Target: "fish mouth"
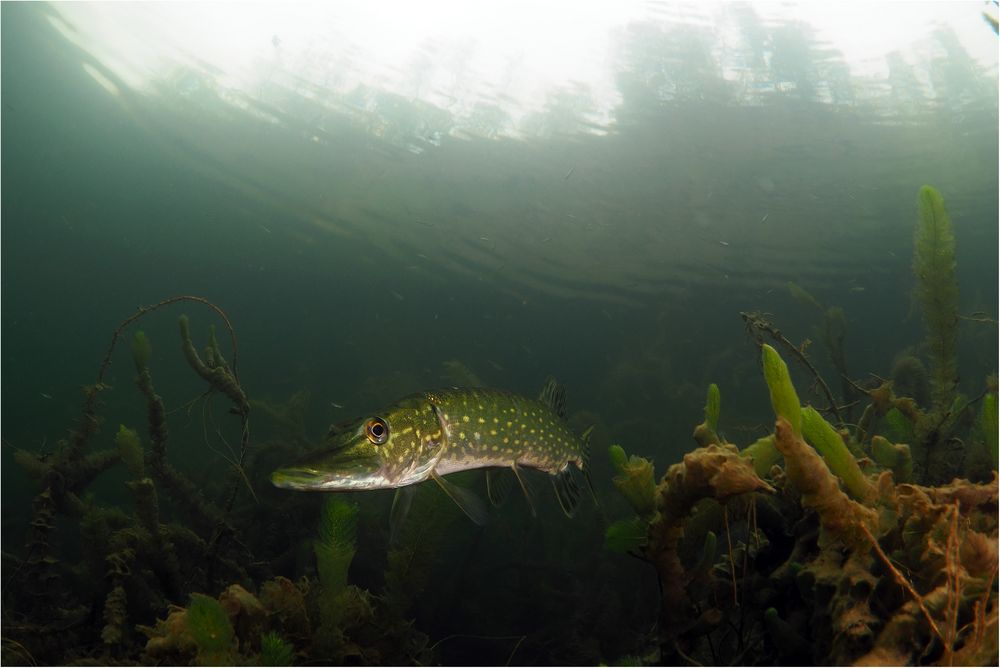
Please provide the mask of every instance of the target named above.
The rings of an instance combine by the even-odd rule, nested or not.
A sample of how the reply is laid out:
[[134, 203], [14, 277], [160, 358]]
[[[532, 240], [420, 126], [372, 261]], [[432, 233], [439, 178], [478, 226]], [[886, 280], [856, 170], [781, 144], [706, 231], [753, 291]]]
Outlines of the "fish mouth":
[[387, 486], [385, 479], [379, 472], [359, 473], [349, 473], [319, 469], [303, 466], [295, 466], [278, 469], [271, 474], [271, 483], [280, 488], [301, 491], [345, 491], [379, 489]]
[[347, 451], [325, 451], [306, 460], [290, 466], [277, 469], [271, 474], [271, 481], [276, 487], [300, 491], [345, 491], [378, 489], [388, 486], [381, 462], [377, 457], [363, 456]]

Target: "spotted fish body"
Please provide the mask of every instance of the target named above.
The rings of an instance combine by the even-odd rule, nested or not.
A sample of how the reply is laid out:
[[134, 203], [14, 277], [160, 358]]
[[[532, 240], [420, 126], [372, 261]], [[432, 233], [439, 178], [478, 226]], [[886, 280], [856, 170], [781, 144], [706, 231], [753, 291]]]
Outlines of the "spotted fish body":
[[461, 505], [454, 488], [440, 477], [464, 470], [505, 468], [513, 470], [526, 494], [528, 490], [518, 471], [529, 467], [552, 475], [562, 508], [572, 515], [579, 492], [569, 475], [574, 470], [587, 472], [587, 440], [574, 435], [563, 418], [561, 389], [550, 379], [539, 400], [493, 389], [452, 389], [419, 393], [405, 398], [381, 412], [342, 427], [332, 428], [327, 440], [328, 447], [297, 466], [277, 470], [271, 477], [275, 486], [299, 490], [338, 491], [399, 488], [434, 478]]

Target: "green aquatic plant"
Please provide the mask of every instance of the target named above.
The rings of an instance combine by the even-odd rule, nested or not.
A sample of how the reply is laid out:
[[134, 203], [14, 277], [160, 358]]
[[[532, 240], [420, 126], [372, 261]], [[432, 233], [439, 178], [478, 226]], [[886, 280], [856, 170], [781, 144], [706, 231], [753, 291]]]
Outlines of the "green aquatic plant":
[[877, 435], [872, 437], [871, 442], [872, 457], [876, 463], [885, 468], [893, 470], [894, 482], [909, 482], [912, 476], [912, 458], [909, 446], [904, 443], [894, 444], [884, 437]]
[[617, 474], [613, 479], [613, 483], [628, 501], [634, 511], [640, 516], [647, 516], [655, 510], [655, 495], [656, 487], [652, 462], [644, 458], [633, 455], [629, 457], [619, 445], [612, 445], [609, 449], [610, 458]]
[[704, 421], [695, 428], [694, 437], [697, 443], [703, 446], [713, 443], [718, 444], [722, 442], [718, 434], [718, 423], [721, 407], [721, 395], [718, 387], [715, 383], [711, 383], [707, 391], [706, 404], [704, 410]]
[[261, 637], [261, 648], [259, 660], [259, 665], [264, 666], [291, 666], [293, 663], [294, 651], [294, 647], [283, 639], [278, 633], [272, 631], [263, 634]]
[[647, 544], [648, 520], [638, 516], [630, 518], [619, 520], [609, 525], [605, 531], [605, 537], [604, 544], [606, 548], [614, 552], [625, 553], [635, 552]]
[[324, 501], [321, 511], [317, 538], [313, 543], [320, 583], [326, 596], [333, 597], [340, 593], [347, 585], [348, 570], [356, 549], [357, 515], [358, 510], [356, 505], [343, 500], [334, 495], [328, 495]]
[[152, 354], [152, 350], [150, 342], [142, 330], [138, 330], [133, 335], [131, 346], [131, 351], [136, 369], [140, 372], [144, 369], [148, 368]]
[[[764, 378], [768, 388], [772, 406], [776, 416], [784, 416], [793, 427], [797, 434], [801, 434], [802, 415], [799, 399], [791, 380], [787, 365], [776, 350], [771, 345], [761, 343], [761, 359]], [[775, 447], [773, 434], [759, 439], [742, 451], [741, 456], [752, 458], [754, 471], [760, 477], [767, 476], [771, 468], [780, 461], [781, 455]]]
[[998, 464], [998, 455], [1000, 455], [1000, 426], [998, 426], [998, 409], [997, 392], [991, 391], [984, 394], [979, 419], [979, 427], [983, 438], [983, 442], [986, 452], [995, 469]]
[[219, 601], [203, 594], [192, 593], [185, 618], [186, 626], [198, 648], [197, 659], [201, 665], [232, 665], [235, 661], [236, 650], [234, 642], [235, 634], [229, 618]]
[[133, 479], [137, 480], [145, 478], [144, 453], [141, 441], [137, 432], [121, 425], [115, 439], [115, 443], [122, 460], [126, 465]]
[[776, 416], [786, 419], [797, 436], [802, 434], [802, 418], [800, 401], [790, 377], [788, 367], [777, 351], [768, 344], [761, 344], [763, 373], [769, 392], [772, 406]]
[[927, 344], [931, 365], [931, 395], [933, 412], [940, 415], [945, 413], [951, 404], [957, 383], [957, 367], [955, 355], [958, 321], [958, 286], [955, 274], [956, 263], [955, 240], [950, 219], [945, 211], [943, 198], [933, 187], [925, 185], [920, 190], [918, 200], [919, 215], [914, 244], [913, 272], [916, 278], [916, 294], [921, 305], [927, 332]]
[[840, 478], [849, 494], [856, 500], [868, 502], [874, 499], [877, 493], [875, 489], [864, 475], [840, 434], [811, 405], [801, 409], [802, 425], [802, 434], [807, 442], [821, 454], [829, 469]]
[[911, 419], [907, 418], [905, 414], [898, 408], [892, 407], [886, 412], [885, 417], [886, 437], [894, 442], [898, 442], [913, 443], [916, 437], [914, 423]]
[[761, 478], [768, 476], [773, 466], [779, 463], [781, 459], [781, 455], [775, 447], [773, 434], [769, 434], [758, 439], [741, 451], [741, 456], [748, 457], [752, 459], [754, 471]]

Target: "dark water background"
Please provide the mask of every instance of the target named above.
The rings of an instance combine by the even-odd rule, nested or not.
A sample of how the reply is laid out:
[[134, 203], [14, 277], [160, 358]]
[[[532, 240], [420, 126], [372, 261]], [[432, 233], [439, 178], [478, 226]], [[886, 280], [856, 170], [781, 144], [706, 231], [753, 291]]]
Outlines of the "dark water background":
[[[598, 424], [594, 473], [605, 516], [622, 516], [604, 453], [610, 441], [655, 460], [659, 472], [690, 449], [710, 381], [722, 388], [722, 432], [742, 446], [768, 431], [771, 415], [754, 351], [738, 312], [763, 310], [796, 343], [812, 335], [813, 314], [788, 294], [791, 280], [848, 314], [847, 360], [854, 377], [888, 376], [894, 355], [924, 338], [910, 273], [917, 189], [926, 182], [940, 189], [955, 226], [962, 313], [997, 312], [997, 70], [979, 65], [947, 29], [929, 30], [919, 68], [896, 56], [886, 81], [854, 80], [838, 54], [801, 24], [763, 22], [749, 6], [733, 12], [749, 74], [742, 87], [720, 76], [708, 32], [656, 16], [630, 25], [617, 36], [615, 83], [622, 99], [608, 122], [594, 126], [586, 92], [571, 84], [556, 92], [519, 137], [506, 137], [502, 104], [484, 105], [479, 127], [399, 95], [360, 86], [351, 96], [304, 94], [292, 68], [279, 69], [250, 97], [213, 83], [211, 68], [181, 64], [152, 90], [136, 91], [55, 26], [64, 19], [48, 4], [2, 4], [2, 535], [4, 552], [18, 553], [26, 532], [33, 484], [12, 460], [13, 449], [50, 450], [80, 414], [81, 385], [92, 382], [114, 326], [138, 307], [175, 294], [203, 295], [226, 309], [239, 335], [241, 380], [252, 397], [276, 402], [308, 390], [307, 434], [318, 441], [328, 423], [377, 408], [411, 391], [451, 384], [445, 363], [457, 359], [489, 385], [533, 395], [551, 373], [568, 387], [570, 411]], [[564, 521], [546, 489], [537, 521], [517, 502], [470, 548], [472, 528], [456, 522], [442, 567], [466, 569], [460, 584], [440, 574], [417, 622], [435, 640], [454, 634], [528, 637], [514, 662], [571, 661], [562, 645], [544, 641], [573, 626], [584, 640], [640, 633], [655, 620], [656, 582], [643, 563], [604, 552], [599, 512]], [[140, 324], [154, 345], [153, 372], [169, 410], [177, 409], [204, 390], [179, 355], [175, 317], [186, 311], [199, 342], [214, 319], [208, 310], [185, 304], [151, 315]], [[211, 489], [230, 474], [197, 406], [171, 414], [170, 460]], [[115, 353], [96, 448], [110, 445], [118, 424], [145, 425], [144, 401], [133, 387], [130, 355], [124, 346]], [[998, 366], [996, 326], [962, 323], [959, 357], [962, 391], [975, 395]], [[445, 662], [504, 663], [514, 642], [458, 638], [441, 647]], [[384, 549], [374, 537], [360, 548], [352, 575], [361, 584], [374, 581]], [[121, 472], [112, 471], [93, 487], [97, 498], [128, 505]], [[359, 496], [365, 523], [384, 523], [386, 494]], [[220, 400], [211, 415], [232, 441], [236, 431]], [[254, 417], [253, 439], [273, 437], [276, 427]], [[818, 341], [812, 348], [822, 372], [836, 379]], [[255, 472], [264, 504], [273, 497], [261, 469]], [[83, 66], [113, 82], [119, 94], [110, 95]]]

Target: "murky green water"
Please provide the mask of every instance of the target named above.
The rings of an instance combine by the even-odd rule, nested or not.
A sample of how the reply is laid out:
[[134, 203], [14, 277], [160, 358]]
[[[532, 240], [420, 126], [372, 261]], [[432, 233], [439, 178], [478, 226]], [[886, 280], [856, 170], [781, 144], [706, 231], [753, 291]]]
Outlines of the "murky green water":
[[[328, 425], [375, 409], [413, 391], [469, 381], [534, 396], [549, 373], [566, 385], [574, 428], [596, 423], [594, 467], [601, 507], [566, 521], [542, 478], [538, 519], [515, 497], [483, 531], [450, 515], [410, 617], [443, 663], [594, 663], [642, 653], [657, 616], [657, 581], [645, 565], [603, 549], [603, 528], [626, 508], [610, 482], [609, 443], [652, 458], [659, 474], [690, 448], [710, 381], [723, 390], [722, 434], [742, 447], [770, 430], [773, 415], [740, 311], [762, 311], [796, 345], [810, 336], [816, 365], [836, 389], [841, 383], [813, 329], [819, 322], [787, 289], [790, 280], [847, 314], [846, 361], [853, 378], [890, 377], [894, 356], [925, 339], [911, 271], [918, 188], [931, 183], [943, 194], [956, 234], [961, 323], [958, 345], [959, 390], [974, 397], [997, 368], [997, 42], [977, 3], [879, 7], [852, 19], [751, 5], [694, 8], [658, 3], [620, 9], [509, 9], [469, 16], [462, 7], [377, 11], [313, 6], [4, 4], [2, 10], [2, 287], [4, 636], [28, 622], [42, 624], [18, 590], [37, 485], [14, 460], [15, 449], [52, 455], [81, 414], [81, 386], [93, 382], [114, 328], [137, 308], [176, 294], [202, 295], [226, 310], [239, 339], [239, 379], [250, 398], [277, 406], [304, 391], [285, 424], [252, 408], [246, 467], [255, 498], [240, 484], [230, 521], [243, 548], [223, 547], [243, 564], [246, 586], [280, 574], [294, 580], [315, 571], [310, 546], [322, 498], [271, 489], [270, 469], [320, 441]], [[153, 344], [152, 372], [168, 413], [168, 460], [214, 503], [224, 505], [235, 478], [227, 461], [240, 444], [239, 422], [183, 361], [175, 318], [187, 312], [199, 347], [218, 318], [197, 303], [161, 309], [139, 323]], [[91, 451], [111, 447], [120, 423], [145, 430], [146, 409], [126, 346], [118, 346], [107, 376]], [[90, 611], [50, 622], [73, 627], [67, 647], [42, 662], [101, 655], [102, 587], [80, 570], [64, 575], [64, 608]], [[359, 494], [359, 537], [350, 582], [376, 593], [383, 591], [390, 492]], [[123, 467], [116, 466], [87, 486], [85, 501], [133, 510]], [[52, 540], [63, 564], [86, 563], [88, 536], [62, 508]], [[162, 521], [189, 522], [181, 504], [163, 496]], [[350, 656], [351, 663], [418, 660], [406, 652], [393, 657]], [[117, 656], [134, 661], [145, 638], [137, 634]], [[133, 600], [134, 624], [152, 624], [149, 608]], [[206, 586], [198, 570], [174, 602]]]

